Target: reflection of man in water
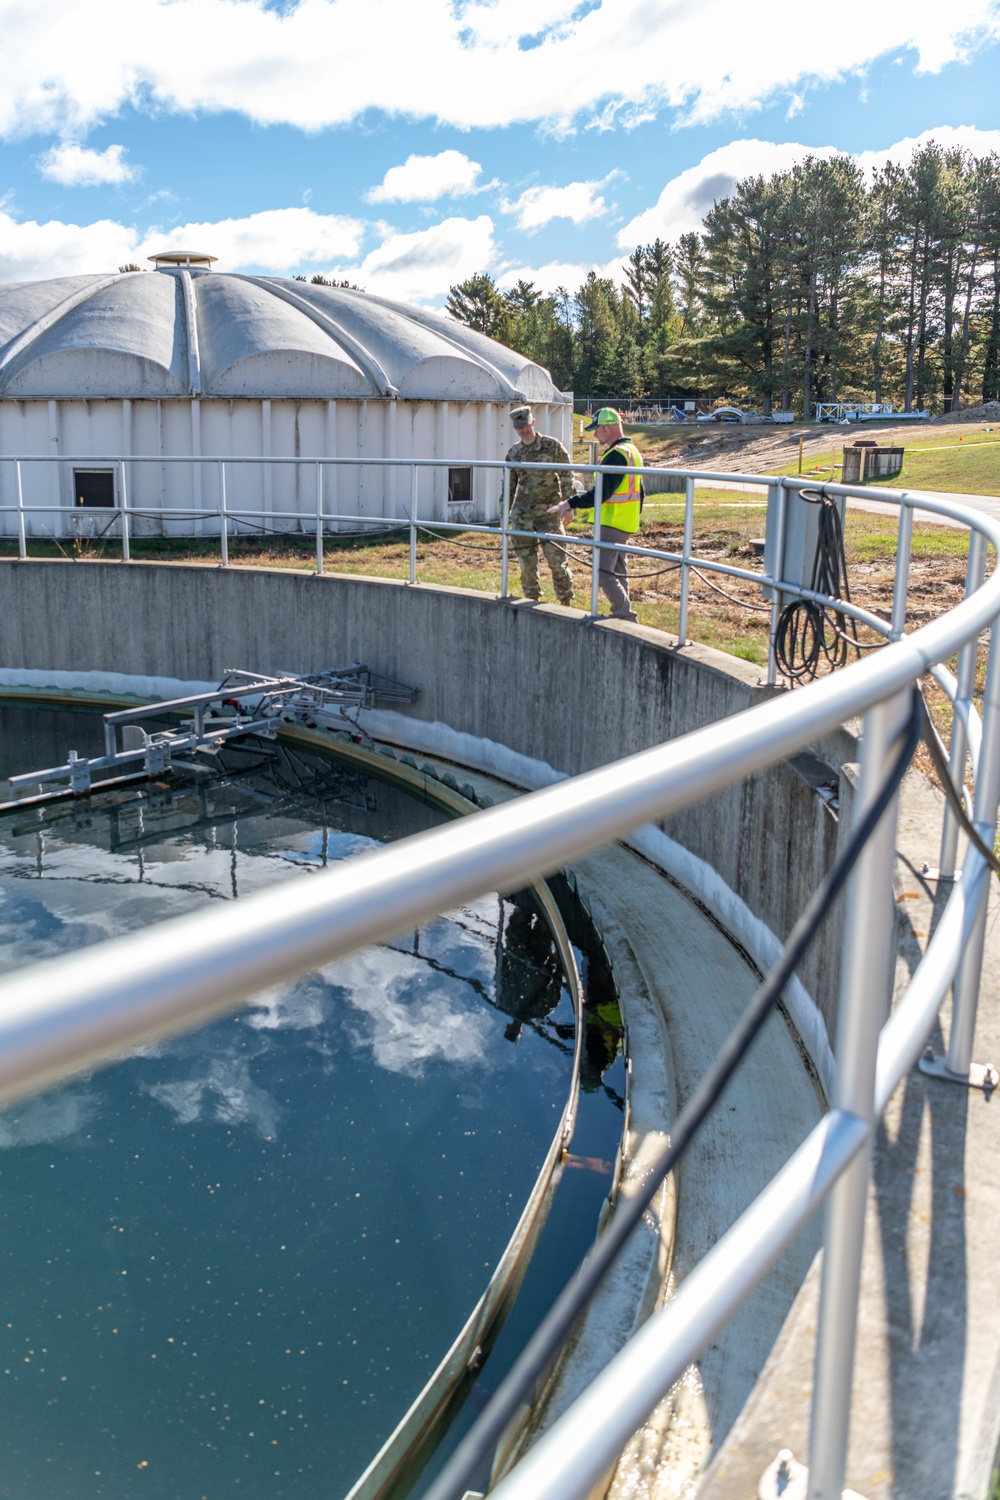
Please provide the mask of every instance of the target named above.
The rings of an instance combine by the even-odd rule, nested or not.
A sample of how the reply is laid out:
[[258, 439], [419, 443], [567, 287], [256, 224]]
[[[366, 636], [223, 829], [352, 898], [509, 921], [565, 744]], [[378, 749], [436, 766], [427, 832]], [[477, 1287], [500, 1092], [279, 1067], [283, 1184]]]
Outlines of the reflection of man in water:
[[592, 1093], [602, 1086], [604, 1072], [616, 1062], [623, 1035], [622, 1018], [617, 1000], [612, 992], [602, 998], [600, 994], [589, 994], [584, 1015], [584, 1042], [581, 1060], [580, 1084], [583, 1092]]
[[512, 1018], [503, 1033], [508, 1040], [517, 1043], [525, 1022], [543, 1019], [559, 1005], [562, 989], [562, 973], [558, 955], [550, 929], [528, 892], [519, 892], [511, 900], [511, 909], [501, 936], [496, 977], [496, 1003], [498, 1009]]

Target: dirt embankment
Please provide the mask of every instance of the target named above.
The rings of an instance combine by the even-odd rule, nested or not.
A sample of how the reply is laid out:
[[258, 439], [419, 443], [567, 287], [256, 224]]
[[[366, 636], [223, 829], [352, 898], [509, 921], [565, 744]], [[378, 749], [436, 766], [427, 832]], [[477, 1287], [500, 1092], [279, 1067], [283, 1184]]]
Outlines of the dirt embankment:
[[977, 406], [968, 408], [957, 414], [949, 413], [934, 419], [935, 425], [943, 424], [950, 425], [956, 424], [983, 423], [995, 424], [1000, 423], [1000, 401], [991, 401]]

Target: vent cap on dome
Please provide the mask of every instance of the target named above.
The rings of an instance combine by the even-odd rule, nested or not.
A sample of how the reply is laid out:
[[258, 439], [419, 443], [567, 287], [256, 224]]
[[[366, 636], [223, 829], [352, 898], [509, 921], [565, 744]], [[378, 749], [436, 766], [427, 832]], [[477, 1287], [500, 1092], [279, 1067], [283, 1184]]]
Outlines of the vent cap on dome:
[[217, 257], [203, 252], [179, 249], [180, 250], [168, 250], [149, 256], [148, 260], [152, 262], [156, 268], [189, 267], [208, 269], [217, 261]]

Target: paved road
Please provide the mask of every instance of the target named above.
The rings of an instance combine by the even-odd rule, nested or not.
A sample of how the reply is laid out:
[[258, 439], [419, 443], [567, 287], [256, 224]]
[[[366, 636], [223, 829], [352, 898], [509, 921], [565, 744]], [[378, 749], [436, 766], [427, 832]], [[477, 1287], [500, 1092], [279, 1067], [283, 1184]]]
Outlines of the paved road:
[[[922, 495], [931, 501], [948, 501], [961, 503], [971, 509], [982, 512], [994, 519], [1000, 520], [1000, 497], [980, 495], [956, 495], [943, 492], [913, 491], [906, 492], [913, 496]], [[916, 519], [923, 524], [934, 524], [954, 527], [962, 529], [961, 523], [928, 511], [917, 510]], [[851, 499], [847, 502], [851, 509], [880, 513], [884, 515], [891, 512], [892, 508], [878, 502]]]
[[[956, 501], [1000, 521], [1000, 496], [980, 495], [956, 495], [940, 492], [909, 490], [910, 495], [923, 495], [931, 501]], [[739, 490], [743, 487], [737, 479], [721, 477], [717, 479], [698, 480], [697, 485], [699, 489]], [[849, 500], [850, 508], [885, 514], [888, 510], [886, 505], [875, 501]], [[926, 511], [918, 514], [920, 522], [956, 526], [960, 524]], [[765, 505], [764, 491], [750, 488], [746, 491], [750, 505]], [[656, 498], [676, 502], [681, 499], [680, 494]], [[817, 476], [817, 485], [822, 483], [822, 477]], [[739, 505], [744, 502], [732, 502]]]

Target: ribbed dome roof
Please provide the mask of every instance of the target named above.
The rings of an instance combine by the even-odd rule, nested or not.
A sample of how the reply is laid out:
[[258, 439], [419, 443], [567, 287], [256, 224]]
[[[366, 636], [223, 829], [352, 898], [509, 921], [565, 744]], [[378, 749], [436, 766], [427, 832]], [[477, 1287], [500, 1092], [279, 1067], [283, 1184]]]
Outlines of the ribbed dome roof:
[[287, 280], [184, 269], [108, 276], [90, 275], [0, 286], [0, 396], [15, 398], [173, 398], [196, 395], [224, 397], [358, 399], [392, 396], [415, 400], [552, 401], [560, 397], [547, 372], [515, 352], [447, 318], [360, 292]]

